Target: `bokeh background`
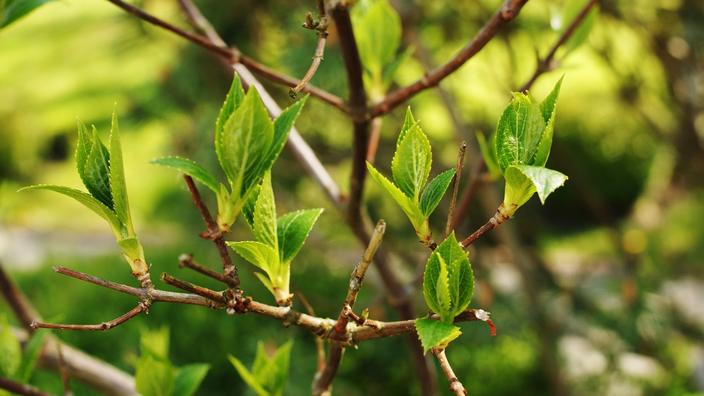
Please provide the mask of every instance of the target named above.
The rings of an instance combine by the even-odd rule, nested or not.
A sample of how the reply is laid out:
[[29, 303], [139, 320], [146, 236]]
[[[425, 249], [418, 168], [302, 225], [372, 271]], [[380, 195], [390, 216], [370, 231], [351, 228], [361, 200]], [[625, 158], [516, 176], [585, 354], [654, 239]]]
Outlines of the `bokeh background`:
[[[512, 221], [476, 243], [470, 254], [478, 284], [472, 306], [491, 311], [499, 336], [490, 338], [486, 326], [477, 322], [462, 324], [463, 336], [447, 351], [456, 371], [472, 395], [691, 395], [704, 393], [704, 26], [704, 3], [697, 0], [604, 1], [587, 39], [575, 49], [558, 52], [560, 68], [541, 77], [530, 92], [541, 99], [563, 73], [565, 77], [558, 106], [554, 149], [548, 165], [569, 175], [571, 179], [542, 206], [534, 198]], [[233, 76], [207, 52], [121, 12], [106, 1], [59, 0], [47, 4], [28, 17], [0, 32], [0, 257], [45, 319], [89, 324], [109, 319], [134, 306], [132, 298], [55, 275], [50, 266], [63, 265], [113, 280], [132, 282], [107, 227], [98, 217], [68, 199], [44, 192], [16, 193], [19, 187], [37, 182], [81, 186], [73, 162], [77, 118], [106, 133], [114, 103], [120, 117], [128, 185], [135, 221], [155, 274], [165, 271], [215, 287], [212, 283], [177, 268], [177, 256], [184, 252], [194, 253], [201, 262], [218, 265], [213, 246], [195, 236], [203, 227], [179, 176], [148, 163], [151, 158], [178, 153], [217, 169], [213, 148], [214, 118]], [[132, 373], [142, 329], [168, 326], [171, 332], [171, 359], [178, 365], [197, 362], [212, 364], [199, 394], [245, 394], [248, 390], [227, 360], [228, 353], [250, 363], [259, 339], [272, 346], [295, 339], [287, 395], [308, 394], [316, 363], [314, 339], [309, 333], [252, 315], [231, 316], [201, 308], [156, 304], [149, 314], [107, 333], [61, 332], [59, 338]], [[416, 96], [409, 102], [434, 147], [434, 172], [454, 165], [459, 140], [475, 145], [475, 132], [491, 132], [511, 93], [534, 72], [537, 52], [544, 55], [557, 37], [565, 1], [530, 0], [519, 16], [474, 58], [437, 88]], [[344, 297], [349, 273], [362, 251], [339, 214], [286, 150], [273, 170], [279, 211], [311, 207], [328, 208], [293, 266], [292, 289], [306, 296], [320, 316], [336, 316]], [[314, 11], [314, 1], [202, 1], [197, 1], [225, 39], [261, 62], [299, 77], [309, 65], [315, 42], [314, 34], [300, 27], [307, 11]], [[396, 86], [418, 79], [427, 67], [444, 62], [473, 35], [501, 3], [495, 0], [451, 1], [391, 1], [404, 20], [404, 47], [414, 48], [393, 79]], [[418, 394], [411, 361], [402, 337], [365, 343], [347, 353], [334, 384], [337, 395]], [[340, 185], [347, 186], [352, 138], [351, 125], [341, 113], [312, 98], [296, 125]], [[386, 245], [405, 254], [393, 263], [409, 282], [427, 256], [400, 210], [370, 181], [365, 196], [369, 213], [388, 222]], [[465, 221], [457, 231], [463, 236], [482, 225], [499, 202], [502, 185], [480, 183]], [[323, 63], [312, 83], [345, 97], [346, 83], [334, 28]], [[397, 314], [387, 306], [377, 277], [373, 272], [357, 306], [370, 308], [373, 318], [393, 320]], [[403, 106], [384, 118], [377, 164], [387, 171], [403, 114]], [[174, 0], [139, 0], [138, 5], [179, 25], [187, 26]], [[252, 275], [252, 268], [238, 258], [245, 286], [254, 297], [269, 302], [270, 296]], [[39, 370], [30, 382], [52, 392], [62, 392], [57, 373]], [[281, 105], [291, 104], [287, 88], [266, 84]], [[432, 220], [438, 230], [444, 224], [445, 202]], [[76, 395], [96, 393], [74, 381]], [[237, 226], [231, 240], [247, 237]], [[422, 296], [415, 296], [417, 308], [423, 310]]]

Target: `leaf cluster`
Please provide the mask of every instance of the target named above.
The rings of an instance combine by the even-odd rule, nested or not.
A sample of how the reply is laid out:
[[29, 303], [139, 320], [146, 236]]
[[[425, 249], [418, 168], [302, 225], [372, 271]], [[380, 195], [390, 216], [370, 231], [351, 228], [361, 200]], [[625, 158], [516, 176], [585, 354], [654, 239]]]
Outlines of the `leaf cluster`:
[[567, 181], [567, 176], [559, 172], [545, 167], [552, 145], [556, 105], [562, 82], [561, 78], [545, 100], [539, 103], [530, 95], [516, 92], [500, 118], [495, 132], [488, 140], [479, 134], [480, 149], [491, 174], [495, 176], [503, 175], [505, 182], [504, 200], [501, 209], [504, 215], [510, 217], [537, 192], [540, 202], [544, 203], [548, 196]]
[[428, 221], [429, 217], [437, 207], [452, 181], [455, 174], [455, 169], [449, 169], [441, 173], [426, 185], [430, 173], [432, 162], [432, 155], [430, 143], [419, 125], [415, 120], [409, 107], [406, 113], [405, 120], [397, 140], [396, 149], [391, 166], [393, 182], [386, 178], [371, 164], [367, 162], [367, 167], [371, 176], [394, 200], [401, 208], [410, 220], [420, 240], [427, 245], [432, 239], [431, 232]]
[[270, 357], [266, 351], [263, 343], [260, 340], [257, 345], [257, 352], [251, 370], [247, 368], [240, 360], [232, 356], [228, 356], [230, 361], [242, 378], [253, 391], [259, 396], [279, 396], [283, 395], [288, 376], [292, 341], [288, 341], [276, 350]]
[[[20, 383], [25, 383], [29, 382], [42, 350], [47, 331], [43, 330], [36, 331], [30, 338], [26, 344], [23, 351], [5, 315], [0, 315], [0, 377], [4, 377]], [[0, 395], [8, 395], [10, 394], [0, 390]]]

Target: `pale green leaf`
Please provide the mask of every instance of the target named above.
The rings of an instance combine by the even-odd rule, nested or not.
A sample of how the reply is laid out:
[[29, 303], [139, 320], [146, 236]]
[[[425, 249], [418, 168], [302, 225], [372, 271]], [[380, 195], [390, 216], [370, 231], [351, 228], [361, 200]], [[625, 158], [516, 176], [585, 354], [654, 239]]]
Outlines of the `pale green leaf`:
[[395, 59], [401, 40], [402, 29], [400, 17], [387, 0], [369, 0], [361, 2], [352, 9], [352, 18], [357, 46], [363, 66], [370, 75], [374, 81], [382, 81], [384, 67]]
[[257, 354], [251, 372], [254, 377], [263, 388], [272, 395], [278, 396], [282, 395], [287, 381], [290, 361], [290, 354], [292, 346], [292, 342], [288, 341], [277, 349], [273, 356], [267, 356], [263, 342], [258, 342]]
[[175, 380], [174, 370], [170, 362], [154, 358], [152, 355], [142, 355], [138, 361], [135, 376], [135, 380], [136, 390], [143, 396], [172, 396], [174, 388], [174, 378]]
[[30, 379], [40, 355], [44, 346], [44, 339], [47, 334], [48, 330], [40, 329], [33, 334], [27, 343], [22, 354], [22, 358], [18, 369], [15, 376], [20, 382], [25, 383], [29, 382]]
[[430, 144], [427, 138], [421, 129], [419, 125], [415, 125], [404, 134], [402, 139], [398, 142], [396, 151], [392, 160], [391, 168], [394, 181], [396, 186], [407, 196], [415, 201], [419, 199], [420, 193], [428, 178], [430, 172], [432, 161], [432, 156]]
[[438, 275], [436, 280], [435, 291], [438, 304], [440, 309], [437, 313], [443, 318], [447, 318], [451, 316], [452, 300], [450, 293], [449, 278], [449, 274], [447, 265], [441, 255], [437, 255], [436, 257], [438, 264]]
[[[235, 73], [229, 90], [216, 120], [215, 136], [217, 141], [218, 135], [236, 109], [239, 107], [243, 100], [245, 95], [239, 75]], [[217, 143], [216, 144], [216, 150], [217, 148]]]
[[531, 166], [527, 165], [516, 165], [509, 167], [506, 171], [506, 177], [507, 185], [520, 185], [524, 184], [526, 179], [533, 185], [534, 189], [537, 193], [542, 204], [544, 204], [548, 196], [558, 188], [564, 184], [568, 177], [560, 172], [542, 167]]
[[271, 180], [271, 175], [268, 171], [263, 178], [255, 205], [253, 219], [253, 232], [258, 241], [263, 243], [275, 249], [278, 249], [277, 232], [277, 220], [275, 203]]
[[142, 263], [146, 263], [143, 247], [139, 241], [135, 236], [130, 238], [118, 239], [117, 243], [128, 262], [132, 264], [138, 261]]
[[426, 353], [433, 348], [446, 348], [448, 344], [461, 335], [461, 331], [460, 328], [452, 324], [438, 321], [427, 318], [423, 318], [419, 319], [416, 319], [415, 324], [416, 331], [423, 347], [425, 353]]
[[90, 209], [108, 222], [118, 238], [121, 238], [121, 225], [119, 220], [114, 212], [102, 203], [92, 196], [79, 190], [67, 187], [47, 184], [41, 184], [22, 188], [17, 191], [38, 190], [50, 190], [67, 196], [72, 198]]
[[533, 157], [545, 125], [539, 106], [527, 95], [520, 93], [513, 93], [514, 97], [500, 118], [496, 131], [495, 148], [499, 165], [503, 172], [509, 165], [521, 164], [527, 164]]
[[426, 187], [423, 192], [420, 199], [420, 207], [421, 211], [426, 218], [432, 214], [442, 199], [454, 177], [455, 173], [455, 169], [448, 169], [435, 177]]
[[52, 0], [8, 0], [0, 10], [0, 28], [3, 28], [15, 22], [41, 6]]
[[394, 199], [408, 217], [416, 231], [422, 230], [426, 219], [417, 203], [407, 196], [397, 187], [390, 181], [376, 170], [370, 163], [367, 163], [367, 168], [371, 177]]
[[498, 178], [502, 173], [497, 160], [495, 149], [495, 141], [496, 133], [492, 134], [489, 141], [487, 141], [485, 136], [481, 133], [477, 133], [476, 135], [479, 146], [480, 151], [489, 172], [492, 178]]
[[398, 145], [403, 139], [405, 135], [411, 128], [417, 124], [412, 113], [410, 106], [408, 106], [404, 118], [404, 122], [398, 137], [397, 140], [396, 150], [398, 150]]
[[231, 355], [228, 357], [231, 363], [247, 385], [259, 396], [271, 396], [271, 394], [264, 389], [250, 372], [244, 365], [241, 361]]
[[276, 296], [273, 285], [267, 274], [260, 272], [254, 272], [254, 274], [267, 289], [272, 295]]
[[324, 209], [308, 209], [288, 213], [280, 217], [277, 222], [278, 245], [280, 260], [285, 263], [290, 263], [300, 250], [317, 220]]
[[253, 88], [249, 90], [241, 104], [225, 123], [223, 128], [216, 135], [216, 153], [222, 167], [230, 182], [233, 199], [236, 203], [256, 184], [260, 181], [263, 174], [259, 166], [270, 150], [274, 133], [274, 128], [272, 123], [257, 91]]
[[152, 160], [151, 163], [171, 168], [176, 170], [179, 172], [190, 176], [204, 185], [214, 192], [216, 195], [219, 191], [219, 183], [216, 177], [207, 170], [192, 160], [176, 156], [168, 156]]
[[0, 377], [12, 377], [16, 374], [21, 362], [21, 350], [19, 342], [15, 336], [5, 315], [0, 314]]
[[157, 329], [146, 329], [141, 332], [140, 337], [140, 348], [141, 356], [150, 356], [159, 360], [168, 360], [168, 353], [170, 341], [170, 332], [168, 327], [163, 326]]
[[546, 124], [545, 128], [541, 135], [539, 142], [532, 160], [527, 164], [535, 166], [543, 166], [546, 164], [551, 148], [553, 137], [555, 113], [557, 102], [563, 78], [560, 78], [550, 93], [540, 105], [541, 113]]
[[238, 242], [227, 242], [227, 245], [231, 247], [236, 253], [249, 262], [262, 270], [268, 274], [270, 278], [276, 273], [276, 269], [278, 265], [277, 252], [271, 247], [260, 242], [252, 241], [242, 241]]
[[113, 197], [115, 213], [127, 230], [127, 236], [131, 237], [135, 236], [134, 228], [132, 223], [125, 178], [123, 160], [117, 116], [113, 110], [110, 134], [110, 186]]
[[196, 391], [207, 374], [210, 366], [207, 364], [189, 364], [178, 369], [175, 376], [173, 396], [191, 396], [196, 393]]

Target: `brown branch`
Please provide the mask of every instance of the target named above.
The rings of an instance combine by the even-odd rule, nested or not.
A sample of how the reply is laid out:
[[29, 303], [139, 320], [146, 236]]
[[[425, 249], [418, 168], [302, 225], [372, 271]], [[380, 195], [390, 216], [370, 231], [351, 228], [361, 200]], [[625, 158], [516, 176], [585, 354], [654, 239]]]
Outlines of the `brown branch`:
[[298, 85], [291, 89], [290, 94], [294, 99], [298, 93], [305, 87], [314, 76], [323, 60], [326, 42], [328, 34], [327, 30], [328, 24], [324, 0], [317, 0], [318, 16], [318, 21], [314, 21], [309, 13], [306, 18], [306, 21], [303, 25], [303, 27], [316, 31], [318, 36], [316, 47], [311, 65]]
[[446, 226], [444, 232], [444, 236], [446, 237], [450, 234], [453, 229], [453, 225], [454, 219], [453, 220], [454, 213], [459, 187], [464, 161], [464, 159], [467, 147], [467, 143], [464, 141], [462, 141], [458, 153], [453, 184], [453, 189], [450, 203], [447, 216]]
[[193, 270], [206, 276], [219, 281], [227, 285], [232, 288], [238, 287], [231, 277], [224, 276], [223, 274], [212, 270], [196, 262], [193, 258], [193, 254], [182, 254], [179, 258], [179, 267], [184, 268], [188, 268]]
[[37, 388], [30, 385], [16, 382], [4, 377], [0, 377], [0, 389], [3, 389], [18, 395], [35, 396], [49, 396], [49, 394], [44, 392]]
[[467, 391], [462, 384], [457, 378], [446, 356], [444, 348], [436, 348], [432, 350], [438, 361], [443, 372], [447, 378], [449, 383], [449, 388], [454, 394], [458, 396], [462, 396], [467, 395]]
[[124, 314], [112, 320], [96, 324], [57, 324], [34, 321], [31, 325], [35, 329], [40, 328], [64, 330], [91, 331], [106, 331], [116, 327], [126, 322], [140, 314], [148, 310], [149, 304], [141, 301], [137, 306]]
[[546, 56], [538, 61], [536, 68], [533, 74], [518, 90], [522, 92], [526, 91], [530, 88], [540, 75], [546, 72], [553, 70], [556, 66], [553, 60], [559, 48], [563, 46], [586, 18], [593, 7], [597, 4], [599, 0], [589, 0], [584, 6], [554, 44], [553, 45]]
[[495, 36], [502, 27], [514, 19], [528, 0], [505, 0], [503, 4], [467, 45], [460, 50], [453, 58], [443, 65], [429, 72], [420, 79], [413, 83], [388, 94], [385, 98], [370, 109], [369, 117], [376, 117], [387, 113], [421, 91], [434, 86], [458, 69], [474, 56]]
[[38, 319], [39, 315], [29, 303], [6, 271], [4, 265], [0, 261], [0, 290], [16, 317], [27, 331], [31, 333], [35, 331], [31, 324]]
[[221, 228], [213, 218], [203, 201], [198, 189], [191, 176], [183, 174], [183, 177], [191, 194], [193, 202], [199, 211], [206, 225], [207, 229], [206, 233], [200, 235], [206, 238], [212, 240], [216, 247], [220, 256], [223, 266], [223, 276], [230, 279], [227, 283], [235, 294], [239, 293], [240, 280], [238, 274], [237, 267], [232, 262], [224, 238]]
[[[301, 82], [297, 79], [286, 75], [270, 68], [241, 53], [238, 49], [228, 47], [223, 43], [217, 44], [207, 37], [185, 31], [178, 27], [154, 16], [141, 9], [121, 0], [106, 0], [127, 12], [149, 23], [169, 31], [185, 39], [206, 49], [224, 59], [230, 64], [241, 63], [252, 69], [258, 74], [276, 83], [290, 87], [294, 87]], [[308, 84], [302, 91], [308, 93], [346, 113], [348, 112], [342, 99], [326, 91]], [[198, 9], [191, 3], [189, 9], [189, 11]], [[182, 5], [187, 2], [191, 2], [188, 0], [180, 0]]]
[[[352, 311], [354, 305], [365, 276], [367, 270], [382, 241], [386, 226], [384, 221], [380, 220], [377, 224], [367, 247], [364, 252], [361, 260], [355, 267], [350, 276], [349, 287], [344, 303], [330, 337], [337, 339], [343, 339], [348, 336], [347, 331], [349, 320], [348, 311]], [[313, 395], [321, 395], [329, 389], [339, 367], [343, 353], [343, 346], [339, 343], [332, 343], [326, 364], [316, 373], [313, 385]]]
[[379, 143], [381, 136], [382, 120], [381, 116], [376, 118], [372, 119], [370, 125], [369, 140], [366, 158], [367, 162], [374, 164]]
[[493, 217], [490, 218], [487, 222], [474, 232], [460, 242], [463, 248], [467, 248], [469, 246], [475, 241], [481, 237], [488, 232], [492, 230], [511, 218], [505, 214], [503, 203], [502, 202]]
[[479, 186], [483, 182], [482, 177], [482, 173], [486, 167], [483, 159], [480, 154], [475, 152], [477, 155], [468, 179], [468, 185], [464, 190], [455, 216], [454, 216], [451, 228], [453, 230], [457, 229], [467, 218], [467, 213], [471, 204], [473, 197]]

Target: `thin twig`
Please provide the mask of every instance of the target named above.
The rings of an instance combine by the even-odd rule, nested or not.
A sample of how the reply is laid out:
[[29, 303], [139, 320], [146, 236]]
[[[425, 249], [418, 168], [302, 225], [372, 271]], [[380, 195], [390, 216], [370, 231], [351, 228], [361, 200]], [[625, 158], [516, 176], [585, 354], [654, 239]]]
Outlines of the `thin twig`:
[[201, 235], [213, 241], [217, 249], [221, 259], [223, 267], [223, 276], [230, 279], [227, 283], [235, 294], [239, 293], [240, 280], [238, 274], [237, 267], [232, 262], [224, 238], [221, 228], [213, 218], [203, 201], [198, 189], [190, 175], [184, 175], [183, 177], [191, 194], [194, 204], [199, 211], [207, 227], [207, 232]]
[[462, 396], [467, 395], [467, 392], [463, 385], [457, 378], [446, 356], [444, 348], [436, 348], [432, 350], [438, 361], [443, 372], [447, 378], [449, 383], [449, 388], [454, 394], [458, 396]]
[[36, 321], [32, 323], [32, 327], [36, 329], [39, 328], [65, 330], [90, 331], [106, 331], [116, 327], [126, 322], [140, 314], [148, 310], [148, 304], [144, 302], [139, 302], [138, 305], [124, 314], [112, 320], [96, 324], [59, 324], [40, 322]]
[[429, 72], [420, 79], [413, 83], [388, 94], [385, 98], [370, 109], [368, 116], [370, 118], [386, 114], [416, 94], [437, 84], [458, 69], [474, 56], [495, 36], [502, 27], [514, 19], [528, 0], [505, 0], [503, 4], [467, 45], [460, 50], [453, 58], [441, 66]]
[[5, 266], [0, 261], [0, 291], [15, 315], [22, 325], [28, 332], [33, 333], [34, 329], [30, 324], [40, 317], [39, 316], [13, 281], [5, 270]]
[[299, 92], [301, 92], [313, 77], [314, 76], [323, 60], [328, 33], [327, 31], [328, 25], [324, 0], [317, 0], [318, 16], [318, 20], [314, 21], [309, 13], [303, 26], [303, 27], [316, 31], [318, 38], [312, 62], [309, 68], [300, 82], [300, 83], [290, 90], [290, 95], [295, 98]]
[[[348, 336], [347, 329], [349, 318], [347, 312], [352, 310], [365, 276], [367, 270], [382, 241], [386, 226], [384, 221], [380, 220], [375, 228], [368, 245], [363, 254], [362, 258], [351, 273], [348, 291], [341, 311], [331, 333], [331, 337], [337, 339], [343, 339]], [[329, 389], [339, 367], [343, 353], [343, 346], [339, 343], [332, 343], [330, 349], [327, 361], [323, 368], [316, 373], [313, 385], [313, 395], [321, 395]]]
[[444, 236], [446, 237], [450, 234], [452, 230], [454, 210], [455, 208], [461, 177], [467, 145], [466, 141], [462, 141], [458, 153], [453, 184], [453, 189], [449, 207], [447, 217], [446, 226], [444, 232]]
[[[325, 364], [326, 360], [325, 345], [324, 341], [322, 337], [316, 336], [315, 340], [317, 355], [316, 372], [321, 371]], [[316, 315], [313, 307], [302, 292], [299, 290], [294, 293], [295, 296], [300, 302], [302, 304], [309, 315], [314, 316]]]
[[537, 66], [533, 74], [518, 90], [522, 92], [527, 91], [537, 79], [541, 75], [546, 72], [553, 70], [555, 67], [553, 60], [559, 48], [565, 44], [581, 24], [586, 18], [593, 7], [597, 4], [599, 0], [589, 0], [584, 6], [554, 44], [544, 58], [538, 60]]
[[231, 277], [224, 276], [222, 273], [214, 271], [196, 262], [193, 258], [193, 254], [183, 254], [179, 256], [179, 267], [183, 268], [185, 267], [193, 270], [206, 276], [219, 281], [227, 285], [232, 288], [238, 287]]
[[370, 127], [369, 140], [366, 158], [367, 162], [374, 164], [378, 149], [379, 143], [381, 137], [382, 119], [380, 116], [371, 120]]
[[472, 167], [470, 175], [469, 175], [467, 187], [464, 189], [460, 203], [457, 207], [456, 214], [453, 219], [453, 222], [450, 229], [454, 230], [457, 229], [463, 222], [467, 220], [467, 214], [475, 193], [482, 182], [482, 173], [486, 167], [483, 157], [481, 155], [477, 155]]
[[12, 392], [13, 394], [29, 396], [49, 396], [49, 394], [42, 391], [37, 388], [30, 385], [26, 384], [19, 383], [4, 377], [0, 377], [0, 389], [3, 389]]
[[463, 248], [467, 248], [469, 246], [475, 241], [481, 237], [488, 232], [492, 230], [506, 221], [510, 219], [510, 217], [504, 213], [503, 202], [497, 210], [493, 217], [490, 218], [487, 222], [474, 232], [460, 242]]

